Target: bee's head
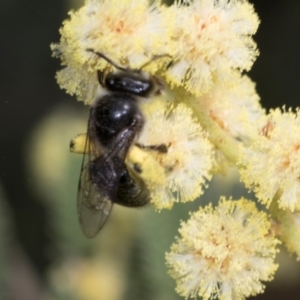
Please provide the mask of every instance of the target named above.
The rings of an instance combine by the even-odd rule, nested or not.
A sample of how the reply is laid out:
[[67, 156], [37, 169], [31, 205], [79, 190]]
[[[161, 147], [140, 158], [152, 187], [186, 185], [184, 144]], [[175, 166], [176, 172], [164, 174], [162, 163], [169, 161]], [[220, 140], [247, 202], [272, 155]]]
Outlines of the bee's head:
[[94, 51], [93, 49], [87, 49], [87, 51], [91, 52], [102, 58], [116, 68], [116, 71], [112, 72], [106, 70], [102, 71], [98, 71], [98, 80], [101, 86], [106, 89], [110, 91], [117, 92], [121, 92], [136, 95], [142, 97], [149, 97], [155, 94], [160, 94], [164, 87], [163, 82], [156, 76], [152, 76], [147, 72], [143, 71], [143, 68], [155, 60], [169, 55], [156, 56], [151, 60], [138, 69], [127, 69], [119, 66], [105, 55], [103, 53]]

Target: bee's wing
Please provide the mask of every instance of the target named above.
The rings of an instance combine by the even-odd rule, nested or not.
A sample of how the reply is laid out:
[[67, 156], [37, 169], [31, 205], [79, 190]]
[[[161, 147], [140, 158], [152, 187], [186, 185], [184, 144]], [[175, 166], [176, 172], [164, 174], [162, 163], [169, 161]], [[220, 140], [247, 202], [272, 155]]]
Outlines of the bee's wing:
[[[126, 166], [124, 162], [126, 156], [129, 148], [136, 134], [132, 128], [125, 128], [116, 136], [113, 144], [107, 149], [97, 143], [97, 139], [93, 122], [90, 117], [88, 126], [88, 130], [79, 184], [77, 205], [79, 221], [83, 232], [87, 237], [92, 238], [96, 235], [103, 226], [107, 219], [111, 210], [113, 203], [116, 202], [122, 173], [126, 172]], [[128, 174], [127, 180], [132, 181]], [[126, 183], [125, 189], [128, 185]]]
[[105, 223], [109, 215], [112, 208], [113, 202], [105, 195], [103, 191], [99, 190], [96, 185], [92, 182], [90, 172], [90, 165], [93, 161], [97, 155], [101, 155], [97, 150], [91, 138], [87, 138], [85, 148], [79, 181], [77, 201], [77, 206], [78, 216], [81, 228], [83, 232], [86, 237], [91, 238], [95, 237], [99, 231]]

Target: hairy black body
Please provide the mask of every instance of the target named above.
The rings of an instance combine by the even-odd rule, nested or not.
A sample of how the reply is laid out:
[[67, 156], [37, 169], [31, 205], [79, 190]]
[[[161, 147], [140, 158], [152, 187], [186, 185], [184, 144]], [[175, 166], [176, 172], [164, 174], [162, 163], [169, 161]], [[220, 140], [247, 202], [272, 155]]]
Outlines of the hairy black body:
[[[118, 66], [103, 54], [87, 49], [91, 52], [104, 59], [114, 66], [119, 71], [108, 73], [98, 72], [99, 83], [106, 92], [96, 99], [90, 111], [87, 134], [87, 139], [79, 184], [77, 205], [80, 224], [84, 234], [90, 238], [94, 237], [103, 226], [107, 219], [114, 203], [130, 207], [138, 207], [146, 205], [150, 199], [149, 192], [145, 184], [139, 175], [143, 170], [132, 170], [126, 165], [125, 160], [130, 148], [135, 142], [144, 125], [144, 117], [139, 108], [139, 101], [143, 98], [150, 98], [153, 94], [161, 92], [162, 85], [157, 83], [149, 74], [136, 70], [125, 69]], [[156, 145], [149, 148], [156, 149]], [[158, 145], [157, 149], [164, 148]]]

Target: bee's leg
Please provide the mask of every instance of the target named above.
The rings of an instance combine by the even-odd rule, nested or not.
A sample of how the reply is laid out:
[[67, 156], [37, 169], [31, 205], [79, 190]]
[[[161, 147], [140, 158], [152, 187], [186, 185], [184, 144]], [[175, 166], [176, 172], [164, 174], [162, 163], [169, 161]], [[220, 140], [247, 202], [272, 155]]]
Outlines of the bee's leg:
[[156, 151], [160, 153], [167, 153], [168, 151], [168, 146], [166, 144], [154, 145], [145, 145], [138, 143], [134, 144], [141, 149], [146, 150], [152, 151]]

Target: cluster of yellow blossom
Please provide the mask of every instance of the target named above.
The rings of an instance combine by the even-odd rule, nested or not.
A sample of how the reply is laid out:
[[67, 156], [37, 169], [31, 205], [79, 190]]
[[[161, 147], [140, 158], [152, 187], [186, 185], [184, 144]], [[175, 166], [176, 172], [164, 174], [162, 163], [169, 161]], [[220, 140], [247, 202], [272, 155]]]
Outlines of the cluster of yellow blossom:
[[[123, 67], [138, 68], [160, 55], [165, 59], [156, 60], [147, 67], [153, 73], [157, 71], [172, 85], [184, 86], [187, 90], [196, 95], [200, 95], [210, 90], [216, 79], [226, 84], [233, 81], [232, 77], [236, 70], [249, 70], [258, 53], [256, 46], [251, 36], [257, 29], [259, 22], [251, 4], [245, 1], [212, 0], [190, 1], [177, 1], [172, 7], [166, 7], [156, 0], [151, 6], [147, 0], [134, 1], [130, 0], [86, 0], [85, 5], [76, 12], [70, 12], [70, 19], [65, 21], [60, 31], [62, 37], [60, 43], [52, 45], [54, 55], [60, 57], [65, 68], [57, 74], [59, 84], [70, 93], [87, 103], [92, 103], [97, 87], [96, 70], [102, 70], [109, 65], [105, 62], [86, 50], [88, 49], [103, 53], [117, 64]], [[172, 64], [166, 69], [166, 62]]]
[[[152, 145], [166, 145], [168, 149], [167, 153], [161, 153], [157, 151], [152, 151], [147, 154], [157, 163], [150, 166], [156, 166], [154, 176], [149, 172], [150, 168], [143, 162], [145, 159], [140, 163], [145, 171], [145, 175], [141, 174], [151, 191], [152, 202], [158, 210], [165, 208], [172, 209], [173, 203], [179, 201], [184, 202], [193, 201], [203, 193], [203, 188], [205, 181], [211, 179], [212, 158], [214, 153], [213, 148], [200, 124], [193, 120], [192, 115], [192, 110], [182, 103], [176, 105], [173, 103], [165, 103], [159, 99], [147, 102], [142, 105], [145, 116], [146, 122], [142, 133], [137, 142], [147, 146], [150, 140]], [[132, 161], [137, 161], [139, 155], [132, 155]]]
[[244, 166], [240, 169], [241, 178], [249, 188], [253, 188], [258, 199], [264, 204], [269, 206], [276, 194], [279, 207], [283, 209], [288, 209], [291, 211], [300, 210], [300, 182], [299, 178], [300, 172], [300, 124], [299, 109], [295, 112], [276, 109], [269, 112], [265, 125], [261, 128], [261, 132], [255, 136], [250, 146], [241, 150], [240, 155], [240, 164]]
[[256, 46], [250, 35], [256, 32], [259, 22], [252, 5], [245, 1], [235, 1], [221, 0], [217, 1], [205, 0], [199, 1], [185, 1], [186, 5], [182, 6], [180, 2], [162, 11], [169, 18], [170, 34], [169, 39], [167, 39], [168, 45], [171, 49], [171, 54], [174, 59], [173, 65], [167, 70], [166, 75], [168, 80], [171, 84], [182, 85], [190, 92], [196, 95], [200, 95], [210, 90], [213, 86], [216, 79], [225, 83], [232, 82], [233, 70], [249, 70], [258, 53]]
[[[136, 72], [146, 71], [152, 76], [160, 77], [164, 86], [160, 94], [150, 99], [143, 99], [140, 106], [145, 122], [143, 129], [126, 157], [126, 164], [134, 170], [135, 166], [141, 166], [139, 176], [144, 180], [151, 193], [151, 201], [157, 210], [172, 208], [174, 202], [189, 202], [201, 196], [213, 173], [224, 171], [229, 160], [239, 168], [242, 180], [249, 189], [253, 189], [259, 201], [269, 207], [270, 203], [295, 214], [290, 219], [281, 212], [273, 216], [278, 222], [295, 219], [296, 212], [300, 210], [300, 130], [299, 111], [294, 112], [276, 109], [267, 114], [262, 107], [253, 82], [241, 72], [249, 70], [258, 54], [252, 35], [256, 32], [259, 20], [251, 4], [246, 0], [176, 0], [173, 5], [167, 6], [158, 0], [150, 2], [146, 0], [86, 0], [85, 5], [76, 12], [72, 12], [61, 28], [61, 42], [52, 46], [53, 54], [61, 59], [64, 69], [57, 73], [58, 83], [71, 94], [91, 106], [101, 91], [97, 76], [98, 71], [115, 71], [115, 67]], [[267, 213], [258, 210], [250, 200], [222, 200], [215, 208], [210, 205], [192, 214], [189, 220], [181, 223], [180, 234], [166, 257], [170, 272], [177, 282], [177, 292], [187, 298], [200, 296], [204, 299], [238, 300], [262, 292], [264, 287], [261, 282], [271, 280], [277, 267], [274, 262], [278, 241], [274, 236], [271, 219]], [[300, 255], [300, 244], [291, 242], [285, 226], [278, 234], [290, 250]], [[148, 151], [140, 146], [164, 145], [168, 151]], [[104, 54], [109, 60], [102, 59], [96, 52]]]
[[273, 261], [277, 251], [276, 246], [279, 242], [274, 236], [267, 214], [257, 209], [252, 201], [243, 198], [237, 201], [229, 200], [222, 198], [218, 207], [214, 208], [209, 205], [192, 214], [190, 218], [186, 223], [182, 223], [179, 230], [180, 236], [172, 246], [170, 252], [166, 254], [167, 263], [170, 267], [170, 275], [177, 280], [177, 292], [187, 298], [201, 296], [204, 300], [213, 299], [227, 300], [240, 299], [263, 292], [264, 287], [260, 281], [269, 281], [278, 267]]

